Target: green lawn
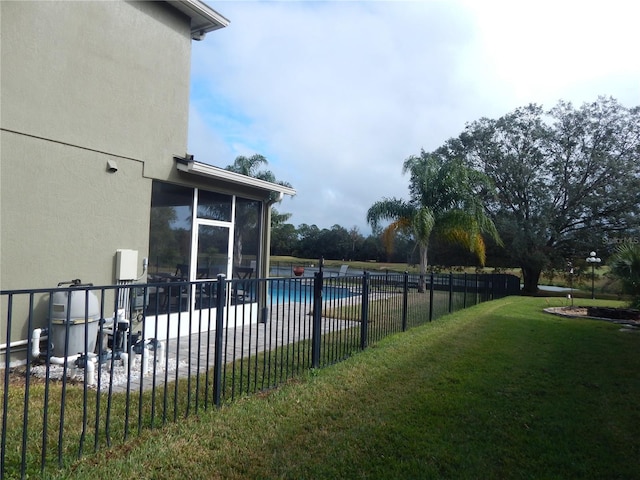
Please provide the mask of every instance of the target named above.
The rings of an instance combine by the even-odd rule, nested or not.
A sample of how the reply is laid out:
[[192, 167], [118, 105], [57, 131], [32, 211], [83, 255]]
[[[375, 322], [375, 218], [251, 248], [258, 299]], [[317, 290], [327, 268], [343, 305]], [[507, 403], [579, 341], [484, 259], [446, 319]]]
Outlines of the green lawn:
[[[351, 269], [363, 270], [372, 272], [387, 271], [397, 273], [402, 273], [406, 271], [412, 274], [419, 274], [419, 265], [411, 265], [404, 263], [376, 262], [377, 261], [350, 261], [325, 259], [324, 266], [328, 269], [335, 270], [346, 263]], [[287, 256], [271, 256], [270, 261], [272, 266], [277, 265], [304, 265], [302, 266], [318, 265], [318, 259]], [[455, 273], [462, 273], [466, 272], [471, 274], [478, 273], [494, 273], [496, 268], [492, 267], [479, 268], [473, 267], [453, 266], [450, 268], [440, 266], [441, 273], [447, 273], [452, 270]], [[520, 277], [521, 273], [519, 268], [500, 269], [501, 273], [509, 273]]]
[[125, 444], [84, 458], [55, 478], [112, 478], [195, 479], [284, 478], [299, 479], [370, 478], [375, 479], [436, 478], [627, 479], [640, 478], [640, 412], [636, 404], [640, 398], [640, 333], [622, 332], [619, 325], [598, 321], [561, 318], [541, 312], [553, 299], [512, 297], [476, 306], [387, 339], [344, 362], [310, 374], [273, 392], [245, 398], [218, 411], [209, 411], [146, 433]]

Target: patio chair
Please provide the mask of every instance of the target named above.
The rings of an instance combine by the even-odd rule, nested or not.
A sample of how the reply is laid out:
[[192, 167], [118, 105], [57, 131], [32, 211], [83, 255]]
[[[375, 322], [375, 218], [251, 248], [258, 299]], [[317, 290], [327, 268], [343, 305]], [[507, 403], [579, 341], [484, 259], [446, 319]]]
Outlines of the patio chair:
[[233, 291], [232, 292], [232, 298], [235, 303], [243, 303], [247, 301], [252, 301], [252, 282], [250, 281], [255, 272], [256, 262], [252, 260], [249, 267], [243, 266], [236, 266], [233, 270], [234, 277], [242, 281], [235, 282]]
[[343, 264], [340, 268], [338, 273], [337, 274], [331, 273], [327, 276], [332, 277], [344, 277], [346, 274], [349, 267], [347, 264]]
[[183, 280], [188, 280], [189, 278], [189, 265], [185, 264], [177, 264], [176, 266], [176, 270], [174, 275], [176, 279]]

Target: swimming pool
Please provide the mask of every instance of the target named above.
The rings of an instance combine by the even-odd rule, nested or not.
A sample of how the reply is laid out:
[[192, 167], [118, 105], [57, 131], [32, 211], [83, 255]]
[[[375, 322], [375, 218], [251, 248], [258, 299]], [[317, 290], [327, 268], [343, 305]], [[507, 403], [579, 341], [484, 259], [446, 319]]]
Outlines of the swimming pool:
[[[269, 284], [268, 291], [271, 301], [278, 304], [295, 302], [300, 303], [312, 303], [313, 299], [313, 283], [302, 283], [298, 280], [286, 279], [274, 281]], [[338, 286], [323, 285], [323, 300], [333, 300], [351, 297], [358, 294], [354, 292], [349, 288]]]

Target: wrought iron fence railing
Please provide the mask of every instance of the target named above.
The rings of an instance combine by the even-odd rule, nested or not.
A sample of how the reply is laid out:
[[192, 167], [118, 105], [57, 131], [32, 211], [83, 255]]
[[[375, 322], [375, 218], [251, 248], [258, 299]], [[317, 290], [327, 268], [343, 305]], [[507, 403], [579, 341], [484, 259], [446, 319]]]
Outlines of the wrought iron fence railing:
[[94, 287], [77, 282], [54, 289], [0, 291], [0, 313], [5, 321], [0, 348], [2, 401], [0, 468], [1, 478], [24, 478], [67, 465], [81, 456], [124, 441], [146, 428], [154, 428], [206, 409], [218, 407], [244, 395], [274, 388], [305, 371], [337, 363], [389, 335], [435, 319], [443, 314], [520, 291], [518, 278], [507, 275], [457, 275], [362, 274], [350, 275], [318, 271], [311, 276], [258, 279], [224, 279], [189, 282], [184, 281]]

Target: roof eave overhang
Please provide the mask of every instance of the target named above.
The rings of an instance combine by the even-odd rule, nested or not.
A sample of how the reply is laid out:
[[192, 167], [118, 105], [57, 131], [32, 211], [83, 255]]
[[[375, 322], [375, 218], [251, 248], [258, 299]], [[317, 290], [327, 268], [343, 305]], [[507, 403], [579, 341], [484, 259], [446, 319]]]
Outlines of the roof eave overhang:
[[240, 174], [189, 159], [178, 157], [174, 157], [176, 161], [176, 166], [177, 170], [183, 172], [201, 176], [213, 180], [220, 181], [240, 187], [248, 187], [266, 192], [275, 192], [281, 195], [286, 195], [295, 196], [297, 192], [293, 188]]
[[203, 2], [199, 0], [174, 0], [168, 2], [175, 8], [179, 10], [191, 19], [191, 29], [192, 39], [197, 40], [202, 40], [206, 33], [223, 28], [229, 25], [230, 21]]

